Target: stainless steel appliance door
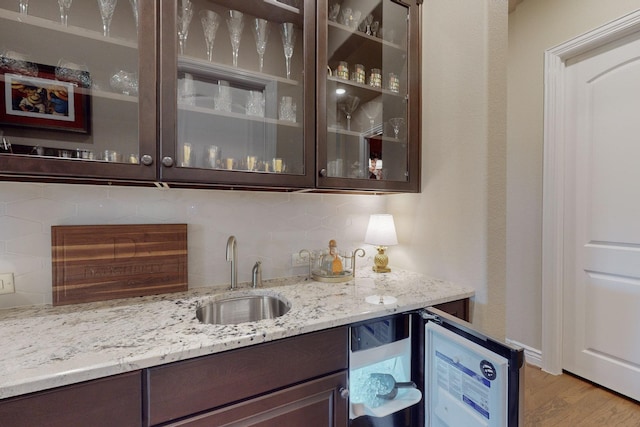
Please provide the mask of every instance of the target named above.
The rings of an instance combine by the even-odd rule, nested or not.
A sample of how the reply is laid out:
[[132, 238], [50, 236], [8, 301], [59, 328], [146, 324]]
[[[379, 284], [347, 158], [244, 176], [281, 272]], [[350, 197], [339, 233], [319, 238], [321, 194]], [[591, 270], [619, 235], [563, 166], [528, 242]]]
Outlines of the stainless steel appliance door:
[[521, 372], [524, 360], [523, 350], [498, 341], [473, 329], [469, 323], [462, 321], [434, 308], [427, 308], [420, 314], [426, 319], [424, 343], [425, 364], [424, 368], [425, 400], [425, 427], [518, 427], [521, 414], [522, 394], [523, 390]]

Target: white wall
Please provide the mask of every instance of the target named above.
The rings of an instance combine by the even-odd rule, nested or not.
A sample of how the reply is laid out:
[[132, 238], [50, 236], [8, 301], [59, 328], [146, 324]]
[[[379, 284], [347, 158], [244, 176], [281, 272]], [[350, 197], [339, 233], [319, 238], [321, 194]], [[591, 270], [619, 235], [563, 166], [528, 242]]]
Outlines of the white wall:
[[507, 337], [536, 349], [541, 349], [541, 327], [542, 305], [541, 301], [542, 207], [544, 67], [543, 59], [544, 51], [639, 8], [640, 0], [524, 0], [509, 17], [508, 78], [507, 177], [507, 286]]
[[[291, 268], [291, 255], [303, 248], [316, 249], [327, 247], [329, 239], [336, 238], [340, 249], [363, 247], [371, 257], [376, 251], [363, 243], [369, 214], [384, 212], [384, 198], [376, 196], [348, 195], [326, 195], [170, 189], [54, 184], [38, 184], [1, 182], [0, 187], [0, 272], [14, 272], [17, 293], [0, 295], [0, 308], [47, 303], [52, 301], [51, 244], [50, 225], [149, 223], [188, 223], [188, 279], [190, 288], [206, 286], [228, 286], [230, 278], [230, 264], [225, 261], [225, 249], [228, 235], [237, 236], [239, 261], [238, 281], [250, 281], [252, 265], [258, 260], [262, 261], [264, 279], [307, 274], [306, 267]], [[369, 257], [358, 261], [371, 263]]]
[[495, 0], [470, 1], [466, 0], [427, 0], [423, 6], [423, 110], [422, 195], [389, 195], [387, 210], [399, 219], [398, 232], [402, 246], [390, 248], [390, 261], [406, 268], [474, 287], [477, 292], [473, 307], [472, 318], [474, 324], [496, 336], [505, 337], [505, 219], [506, 83], [507, 1]]

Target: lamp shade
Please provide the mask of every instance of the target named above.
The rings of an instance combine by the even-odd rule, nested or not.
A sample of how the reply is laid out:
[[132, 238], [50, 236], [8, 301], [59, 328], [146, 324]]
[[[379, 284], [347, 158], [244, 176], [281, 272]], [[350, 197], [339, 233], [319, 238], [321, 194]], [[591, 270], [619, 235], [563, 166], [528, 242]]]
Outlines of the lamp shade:
[[365, 237], [365, 243], [378, 246], [389, 246], [398, 244], [394, 221], [392, 214], [372, 214], [370, 217], [368, 226]]

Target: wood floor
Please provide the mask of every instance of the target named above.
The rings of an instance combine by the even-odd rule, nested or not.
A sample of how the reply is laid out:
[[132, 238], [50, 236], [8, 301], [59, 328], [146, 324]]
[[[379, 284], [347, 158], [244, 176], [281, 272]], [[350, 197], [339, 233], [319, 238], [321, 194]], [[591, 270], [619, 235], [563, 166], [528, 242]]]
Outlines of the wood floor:
[[558, 376], [550, 375], [531, 365], [525, 365], [525, 406], [524, 427], [565, 427], [589, 427], [593, 426], [606, 427], [640, 427], [640, 404], [568, 374]]

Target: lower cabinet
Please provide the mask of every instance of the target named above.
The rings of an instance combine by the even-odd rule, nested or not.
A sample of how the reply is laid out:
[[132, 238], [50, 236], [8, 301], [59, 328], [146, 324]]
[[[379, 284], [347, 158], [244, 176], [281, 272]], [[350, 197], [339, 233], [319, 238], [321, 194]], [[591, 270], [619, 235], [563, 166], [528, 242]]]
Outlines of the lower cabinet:
[[0, 426], [15, 427], [32, 427], [36, 426], [57, 427], [83, 426], [100, 427], [128, 427], [141, 426], [142, 419], [141, 370], [114, 376], [16, 397], [0, 401]]
[[262, 344], [146, 369], [145, 392], [147, 399], [145, 425], [206, 426], [238, 425], [267, 426], [304, 425], [321, 426], [346, 426], [348, 422], [347, 399], [340, 396], [341, 389], [347, 388], [348, 350], [348, 327], [342, 327], [284, 339]]
[[346, 389], [347, 379], [347, 371], [337, 373], [248, 400], [240, 403], [168, 424], [167, 426], [204, 427], [210, 427], [234, 425], [268, 427], [296, 426], [323, 427], [346, 427], [348, 423], [348, 402], [346, 398], [341, 397], [341, 389]]

